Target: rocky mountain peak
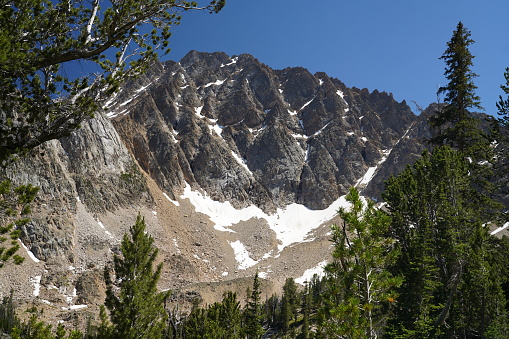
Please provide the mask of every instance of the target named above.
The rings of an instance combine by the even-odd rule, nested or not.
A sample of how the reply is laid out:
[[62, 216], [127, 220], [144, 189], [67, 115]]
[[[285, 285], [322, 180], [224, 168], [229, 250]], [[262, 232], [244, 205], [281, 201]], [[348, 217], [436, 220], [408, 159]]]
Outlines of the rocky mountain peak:
[[[378, 197], [387, 176], [400, 171], [423, 150], [422, 140], [428, 132], [424, 117], [414, 115], [405, 102], [396, 102], [390, 93], [350, 87], [322, 72], [312, 74], [301, 66], [275, 70], [250, 55], [229, 56], [224, 53], [206, 53], [191, 51], [181, 61], [155, 62], [145, 74], [126, 84], [104, 106], [94, 119], [83, 124], [83, 128], [69, 137], [47, 143], [35, 151], [33, 157], [16, 163], [9, 171], [16, 183], [31, 183], [41, 187], [31, 223], [21, 231], [28, 264], [21, 269], [11, 268], [0, 270], [0, 287], [14, 273], [20, 277], [15, 289], [32, 298], [44, 298], [44, 303], [69, 308], [77, 302], [101, 304], [104, 300], [100, 290], [89, 284], [99, 284], [104, 266], [118, 248], [119, 240], [140, 211], [146, 218], [149, 232], [156, 238], [165, 267], [162, 282], [164, 288], [174, 288], [200, 281], [220, 281], [250, 276], [257, 269], [266, 277], [284, 283], [284, 277], [299, 277], [308, 269], [323, 263], [329, 255], [329, 223], [350, 187], [357, 186], [369, 197]], [[32, 294], [34, 281], [43, 286], [41, 296]]]
[[346, 192], [349, 187], [356, 185], [368, 169], [380, 165], [417, 119], [405, 102], [397, 103], [390, 93], [349, 88], [340, 81], [322, 72], [313, 74], [301, 67], [274, 70], [247, 54], [231, 57], [222, 52], [206, 53], [191, 51], [179, 62], [165, 62], [163, 70], [159, 64], [147, 75], [128, 85], [106, 109], [120, 135], [145, 171], [154, 174], [154, 179], [172, 196], [178, 196], [186, 182], [221, 201], [229, 201], [238, 207], [254, 204], [267, 211], [296, 202], [314, 209], [323, 209]]

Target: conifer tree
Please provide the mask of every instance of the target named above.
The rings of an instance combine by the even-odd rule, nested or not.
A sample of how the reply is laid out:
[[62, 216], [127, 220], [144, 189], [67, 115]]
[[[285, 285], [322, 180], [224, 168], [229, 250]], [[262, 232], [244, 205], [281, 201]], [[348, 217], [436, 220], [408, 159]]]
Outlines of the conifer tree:
[[479, 128], [479, 120], [474, 118], [469, 110], [477, 108], [481, 109], [479, 98], [475, 93], [476, 87], [473, 80], [477, 75], [471, 70], [473, 57], [468, 48], [475, 41], [470, 38], [471, 34], [460, 21], [451, 39], [447, 44], [447, 49], [440, 58], [446, 62], [445, 74], [448, 84], [439, 88], [437, 94], [444, 94], [444, 104], [435, 115], [429, 116], [429, 123], [434, 133], [431, 142], [435, 145], [448, 145], [472, 156], [478, 151], [478, 147], [485, 147], [484, 141]]
[[[182, 13], [192, 10], [220, 11], [225, 4], [225, 0], [214, 0], [200, 6], [195, 1], [171, 0], [127, 0], [119, 1], [97, 0], [88, 1], [8, 0], [0, 8], [0, 89], [0, 162], [15, 153], [32, 148], [46, 141], [67, 135], [79, 126], [82, 120], [91, 116], [119, 86], [126, 78], [139, 75], [158, 57], [157, 51], [168, 52], [172, 26], [179, 24]], [[95, 71], [84, 77], [71, 76], [76, 73], [68, 70], [69, 62], [80, 61], [90, 64]]]
[[496, 104], [496, 105], [498, 109], [498, 114], [502, 117], [498, 120], [506, 127], [509, 127], [509, 73], [509, 67], [505, 69], [504, 77], [506, 82], [506, 83], [500, 86], [503, 91], [505, 95], [508, 95], [505, 99], [502, 95], [499, 96], [499, 100]]
[[223, 339], [235, 339], [240, 337], [241, 331], [241, 318], [240, 303], [237, 299], [236, 293], [229, 291], [224, 293], [222, 302], [220, 306], [220, 317], [219, 315], [220, 326], [224, 329], [224, 333]]
[[301, 338], [306, 339], [308, 339], [310, 335], [309, 331], [310, 327], [310, 316], [311, 300], [311, 296], [308, 285], [308, 284], [307, 280], [305, 283], [304, 292], [302, 298], [301, 311], [303, 315], [302, 327], [301, 332]]
[[484, 332], [488, 324], [497, 316], [501, 304], [505, 304], [500, 280], [497, 276], [500, 272], [494, 265], [500, 247], [495, 244], [496, 240], [489, 236], [488, 229], [484, 225], [488, 215], [479, 202], [483, 200], [473, 183], [475, 179], [469, 173], [469, 166], [461, 152], [445, 146], [433, 149], [433, 153], [424, 152], [421, 158], [398, 175], [387, 180], [383, 197], [392, 216], [390, 233], [397, 241], [402, 253], [394, 270], [395, 274], [402, 274], [406, 279], [398, 291], [400, 295], [396, 309], [396, 317], [389, 322], [390, 337], [400, 338], [433, 337], [449, 338], [458, 333], [474, 334]]
[[283, 294], [281, 304], [281, 319], [282, 329], [285, 334], [289, 329], [290, 322], [296, 313], [296, 309], [298, 305], [297, 292], [297, 288], [293, 278], [287, 278], [283, 287]]
[[263, 318], [261, 310], [261, 294], [259, 276], [258, 275], [258, 270], [254, 276], [252, 290], [249, 296], [247, 305], [244, 311], [244, 330], [246, 338], [253, 339], [257, 339], [262, 337], [263, 333], [263, 329], [262, 324]]
[[31, 212], [30, 205], [34, 200], [39, 188], [31, 185], [21, 185], [14, 188], [11, 181], [7, 179], [0, 182], [0, 269], [7, 262], [12, 259], [15, 264], [21, 264], [24, 258], [16, 254], [20, 246], [17, 241], [21, 234], [21, 227], [25, 225], [29, 222], [28, 216]]
[[110, 276], [109, 272], [105, 269], [105, 276], [107, 287], [105, 304], [109, 312], [112, 325], [110, 338], [137, 339], [153, 339], [162, 338], [163, 332], [166, 326], [167, 313], [164, 308], [164, 302], [169, 296], [169, 292], [157, 292], [157, 285], [162, 269], [162, 262], [153, 270], [153, 265], [159, 251], [154, 246], [154, 239], [146, 232], [144, 218], [138, 215], [136, 222], [129, 230], [129, 234], [124, 235], [121, 245], [121, 256], [114, 256], [114, 277]]
[[390, 217], [384, 212], [375, 208], [371, 200], [365, 206], [356, 188], [352, 188], [346, 197], [352, 207], [348, 210], [341, 208], [339, 214], [344, 221], [341, 227], [333, 226], [331, 239], [334, 245], [333, 260], [325, 267], [327, 290], [325, 294], [324, 307], [320, 310], [321, 318], [320, 331], [327, 338], [376, 338], [381, 335], [391, 308], [396, 299], [395, 289], [402, 283], [401, 277], [392, 275], [387, 268], [394, 263], [398, 255], [394, 240], [386, 236], [390, 223]]

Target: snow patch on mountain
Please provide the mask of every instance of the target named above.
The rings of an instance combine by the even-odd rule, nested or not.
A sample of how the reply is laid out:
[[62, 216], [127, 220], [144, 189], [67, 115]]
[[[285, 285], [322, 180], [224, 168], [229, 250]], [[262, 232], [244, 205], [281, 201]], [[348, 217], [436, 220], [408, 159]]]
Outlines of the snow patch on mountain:
[[295, 282], [304, 285], [305, 282], [310, 282], [312, 278], [315, 274], [321, 277], [322, 276], [324, 275], [324, 268], [327, 263], [327, 261], [322, 261], [315, 267], [306, 270], [301, 277], [295, 279]]
[[238, 264], [238, 268], [241, 270], [244, 270], [257, 264], [258, 262], [252, 259], [249, 255], [249, 253], [243, 244], [238, 240], [233, 242], [229, 242], [229, 243], [233, 250], [235, 255], [236, 260]]
[[491, 232], [491, 235], [494, 235], [505, 229], [509, 227], [509, 222], [507, 222], [507, 223]]
[[235, 231], [229, 228], [240, 222], [256, 218], [265, 220], [269, 226], [276, 234], [279, 241], [278, 250], [281, 251], [291, 244], [303, 242], [307, 237], [310, 232], [335, 216], [339, 208], [350, 206], [343, 195], [327, 208], [322, 210], [312, 210], [301, 204], [293, 203], [282, 208], [278, 208], [275, 214], [267, 214], [258, 207], [253, 205], [240, 209], [235, 209], [230, 202], [220, 202], [212, 200], [211, 198], [197, 191], [193, 191], [187, 183], [183, 194], [180, 199], [188, 199], [194, 205], [196, 212], [206, 214], [215, 225], [214, 227], [219, 230], [233, 232]]
[[20, 239], [18, 239], [18, 240], [21, 245], [26, 251], [30, 258], [36, 263], [40, 262], [41, 261], [37, 258], [36, 258], [34, 254], [29, 250], [28, 249]]

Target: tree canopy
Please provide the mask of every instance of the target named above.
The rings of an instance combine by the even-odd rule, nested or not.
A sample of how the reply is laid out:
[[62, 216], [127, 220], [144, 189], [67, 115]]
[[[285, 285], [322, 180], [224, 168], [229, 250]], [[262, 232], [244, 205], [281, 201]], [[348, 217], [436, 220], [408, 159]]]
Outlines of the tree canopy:
[[[123, 1], [95, 0], [88, 2], [73, 0], [5, 0], [0, 7], [0, 86], [2, 90], [0, 94], [0, 160], [20, 151], [34, 147], [46, 141], [63, 136], [78, 127], [81, 121], [91, 115], [118, 87], [123, 80], [144, 71], [148, 65], [158, 57], [157, 51], [169, 52], [170, 27], [179, 24], [183, 12], [194, 10], [220, 11], [227, 0], [213, 0], [200, 7], [197, 2], [174, 0], [127, 0]], [[93, 69], [83, 76], [72, 73], [69, 66], [77, 61], [86, 63], [87, 69]]]
[[462, 151], [472, 147], [472, 143], [479, 138], [478, 120], [473, 117], [470, 110], [475, 108], [482, 109], [480, 105], [480, 99], [475, 93], [476, 87], [473, 80], [477, 75], [471, 69], [474, 57], [470, 52], [468, 47], [475, 42], [470, 38], [471, 32], [466, 29], [461, 21], [456, 28], [451, 39], [447, 44], [447, 49], [440, 58], [445, 61], [446, 65], [444, 74], [449, 82], [446, 86], [439, 87], [437, 95], [444, 94], [444, 104], [438, 112], [429, 118], [429, 123], [434, 132], [431, 142], [436, 145], [447, 145], [457, 148]]

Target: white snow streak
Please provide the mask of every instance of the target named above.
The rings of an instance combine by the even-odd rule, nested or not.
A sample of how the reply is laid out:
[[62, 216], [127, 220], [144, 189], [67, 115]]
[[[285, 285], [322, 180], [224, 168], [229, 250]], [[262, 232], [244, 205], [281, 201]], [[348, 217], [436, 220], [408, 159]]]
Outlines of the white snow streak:
[[223, 67], [232, 65], [237, 63], [238, 59], [238, 57], [234, 57], [236, 58], [231, 59], [231, 62], [227, 64], [222, 64], [220, 65], [221, 69]]
[[491, 232], [491, 235], [494, 235], [505, 229], [509, 227], [509, 222], [507, 222], [507, 223]]
[[235, 159], [242, 167], [246, 169], [246, 170], [250, 175], [254, 175], [253, 174], [247, 165], [246, 160], [237, 155], [232, 149], [231, 152], [232, 155]]
[[18, 239], [19, 242], [26, 251], [30, 258], [36, 263], [37, 263], [41, 261], [37, 258], [36, 258], [34, 254], [29, 250], [28, 249], [20, 239]]
[[348, 106], [348, 104], [344, 98], [344, 94], [341, 90], [337, 90], [336, 94], [339, 96], [340, 96], [344, 103]]
[[356, 183], [355, 187], [359, 186], [360, 185], [367, 185], [372, 179], [373, 178], [377, 168], [377, 166], [373, 166], [375, 167], [369, 167], [367, 171], [361, 179]]
[[320, 277], [324, 275], [324, 268], [328, 261], [324, 261], [319, 263], [316, 267], [312, 268], [306, 270], [301, 277], [295, 279], [295, 282], [304, 285], [305, 281], [310, 282], [313, 276], [316, 274]]
[[204, 117], [201, 113], [202, 110], [204, 106], [198, 106], [200, 107], [196, 107], [195, 112], [196, 115], [201, 118], [205, 118]]
[[35, 296], [39, 296], [40, 292], [40, 290], [41, 284], [40, 286], [41, 278], [43, 276], [36, 276], [30, 279], [30, 281], [34, 284], [34, 288], [33, 295]]
[[179, 202], [171, 199], [166, 193], [163, 193], [163, 194], [168, 200], [174, 204], [174, 205], [179, 206]]
[[149, 84], [140, 88], [135, 91], [137, 93], [139, 93], [143, 91], [149, 87], [151, 87], [149, 86], [153, 83], [149, 83]]
[[209, 83], [203, 86], [205, 88], [209, 87], [213, 85], [217, 85], [218, 86], [223, 84], [226, 80], [226, 79], [224, 80], [216, 80], [215, 82]]
[[304, 104], [300, 109], [301, 110], [303, 109], [311, 103], [316, 97], [316, 96], [314, 97], [309, 101]]
[[238, 240], [234, 242], [229, 242], [233, 250], [238, 264], [238, 268], [241, 270], [244, 270], [257, 264], [257, 261], [254, 260], [250, 257], [248, 252], [243, 244]]

